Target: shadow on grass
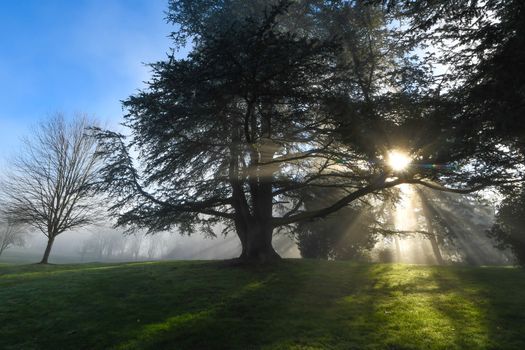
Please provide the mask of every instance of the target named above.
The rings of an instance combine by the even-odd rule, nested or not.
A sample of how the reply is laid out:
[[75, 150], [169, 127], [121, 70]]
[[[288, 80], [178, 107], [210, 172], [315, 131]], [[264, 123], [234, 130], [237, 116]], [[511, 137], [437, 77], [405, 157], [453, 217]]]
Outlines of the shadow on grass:
[[[382, 345], [381, 338], [373, 336], [377, 334], [375, 324], [370, 322], [374, 315], [377, 299], [369, 295], [369, 291], [381, 282], [382, 276], [392, 269], [390, 265], [356, 265], [315, 262], [304, 262], [300, 265], [289, 263], [276, 267], [278, 271], [262, 271], [258, 281], [246, 285], [221, 302], [206, 310], [191, 314], [179, 315], [166, 318], [164, 322], [146, 325], [129, 340], [115, 347], [119, 349], [158, 349], [169, 348], [175, 344], [177, 349], [325, 349], [329, 348], [352, 349], [375, 348]], [[353, 300], [351, 313], [345, 307], [342, 301], [350, 295], [360, 296], [361, 300]]]
[[[440, 309], [453, 320], [460, 334], [465, 336], [457, 339], [458, 344], [468, 344], [464, 339], [477, 340], [479, 348], [494, 349], [525, 349], [525, 274], [522, 269], [512, 268], [502, 268], [488, 267], [473, 269], [457, 267], [457, 268], [443, 269], [434, 275], [434, 279], [439, 285], [441, 290], [447, 290], [454, 294], [463, 303], [459, 304], [442, 302], [438, 298], [434, 303], [435, 307]], [[468, 324], [471, 319], [479, 319], [479, 324]], [[469, 329], [474, 331], [465, 332]]]
[[0, 339], [8, 339], [5, 348], [75, 349], [376, 349], [524, 349], [525, 273], [514, 269], [481, 269], [443, 268], [388, 264], [382, 265], [308, 261], [284, 261], [278, 265], [262, 268], [225, 267], [214, 263], [170, 263], [111, 265], [107, 270], [96, 266], [63, 269], [61, 273], [34, 275], [28, 270], [17, 278], [0, 278], [0, 320], [3, 325], [7, 316], [16, 313], [21, 320], [0, 329]]

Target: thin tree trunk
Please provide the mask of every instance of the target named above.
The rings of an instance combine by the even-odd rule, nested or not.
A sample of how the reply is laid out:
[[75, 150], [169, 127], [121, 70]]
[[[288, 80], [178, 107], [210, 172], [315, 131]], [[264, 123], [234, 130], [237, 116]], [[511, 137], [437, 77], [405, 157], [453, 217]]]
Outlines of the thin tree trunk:
[[426, 199], [423, 195], [419, 194], [422, 205], [423, 210], [423, 214], [425, 217], [428, 234], [428, 238], [431, 244], [432, 248], [436, 261], [438, 265], [443, 265], [444, 263], [443, 257], [442, 257], [434, 228], [431, 218], [431, 214], [429, 206], [430, 206]]
[[396, 250], [396, 256], [395, 261], [397, 262], [401, 262], [401, 258], [402, 258], [401, 254], [401, 250], [399, 241], [398, 237], [394, 237], [395, 246]]
[[439, 266], [444, 264], [444, 261], [441, 254], [437, 240], [434, 233], [432, 232], [430, 232], [430, 236], [428, 237], [431, 244], [434, 255]]
[[0, 241], [0, 255], [2, 255], [2, 254], [7, 247], [8, 246], [7, 241], [7, 237], [6, 239], [5, 235], [3, 239], [1, 243]]
[[48, 259], [54, 242], [55, 237], [50, 235], [48, 241], [44, 255], [40, 263], [41, 264], [46, 264], [48, 263]]

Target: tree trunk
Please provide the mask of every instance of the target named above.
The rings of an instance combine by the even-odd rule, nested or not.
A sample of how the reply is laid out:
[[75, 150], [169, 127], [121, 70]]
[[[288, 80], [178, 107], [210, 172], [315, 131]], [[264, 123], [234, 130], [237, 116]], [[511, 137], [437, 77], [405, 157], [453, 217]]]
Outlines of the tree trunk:
[[47, 246], [40, 264], [46, 264], [48, 263], [48, 259], [54, 242], [55, 237], [54, 236], [50, 236], [48, 240]]
[[432, 248], [436, 261], [438, 265], [443, 265], [444, 261], [442, 257], [437, 239], [432, 221], [428, 203], [423, 199], [422, 202], [423, 212], [426, 221], [427, 229], [429, 235], [427, 236], [431, 244]]
[[7, 250], [7, 248], [9, 244], [7, 242], [7, 238], [4, 236], [2, 241], [0, 243], [0, 255], [2, 255], [2, 253], [3, 253], [6, 248]]
[[[242, 246], [242, 252], [239, 258], [240, 262], [257, 263], [266, 263], [281, 259], [272, 246], [273, 230], [272, 216], [273, 206], [272, 179], [278, 168], [278, 164], [270, 164], [279, 146], [271, 140], [271, 126], [269, 120], [264, 120], [262, 127], [264, 136], [259, 138], [257, 144], [252, 143], [256, 136], [257, 122], [253, 112], [254, 104], [250, 101], [243, 128], [234, 127], [232, 131], [232, 145], [230, 149], [232, 155], [229, 166], [229, 175], [232, 188], [233, 206], [235, 210], [235, 227]], [[249, 158], [248, 166], [244, 165], [245, 161], [237, 146], [240, 140], [240, 130], [244, 130], [245, 141], [251, 145], [248, 152]], [[246, 184], [249, 188], [249, 199], [246, 195]], [[238, 166], [241, 162], [245, 168], [241, 171]]]
[[[244, 262], [255, 263], [265, 263], [280, 260], [281, 258], [274, 249], [272, 245], [272, 239], [273, 229], [267, 225], [260, 225], [254, 224], [249, 226], [247, 230], [242, 235], [245, 239], [241, 239], [242, 249], [242, 253], [239, 259]], [[240, 239], [241, 235], [239, 235]]]
[[400, 245], [398, 237], [394, 237], [395, 246], [396, 250], [396, 254], [395, 261], [399, 263], [399, 261], [400, 263], [402, 258]]
[[434, 233], [432, 231], [429, 237], [428, 237], [431, 244], [434, 255], [438, 264], [439, 265], [443, 265], [444, 263], [436, 237]]

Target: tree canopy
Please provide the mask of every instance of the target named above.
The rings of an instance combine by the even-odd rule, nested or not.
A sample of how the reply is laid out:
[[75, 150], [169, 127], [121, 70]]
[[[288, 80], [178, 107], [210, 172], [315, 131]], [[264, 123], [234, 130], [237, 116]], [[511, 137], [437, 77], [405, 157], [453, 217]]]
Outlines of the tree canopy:
[[[518, 178], [516, 154], [501, 141], [486, 142], [473, 127], [474, 119], [464, 112], [465, 105], [454, 89], [441, 89], [428, 62], [413, 53], [422, 39], [417, 36], [402, 38], [403, 30], [392, 25], [399, 12], [389, 13], [384, 7], [357, 1], [170, 1], [168, 19], [180, 28], [172, 34], [175, 46], [191, 41], [192, 49], [186, 58], [177, 58], [173, 51], [167, 60], [152, 64], [152, 77], [146, 88], [125, 101], [125, 124], [131, 131], [130, 141], [115, 132], [99, 130], [98, 137], [107, 162], [103, 171], [107, 190], [116, 201], [112, 209], [119, 215], [118, 224], [159, 231], [177, 226], [185, 233], [199, 227], [210, 232], [217, 223], [223, 223], [226, 231], [235, 231], [242, 244], [242, 259], [264, 261], [278, 257], [271, 244], [274, 229], [282, 229], [308, 219], [325, 216], [367, 196], [379, 198], [389, 194], [389, 189], [403, 183], [417, 184], [434, 189], [465, 193]], [[331, 202], [313, 210], [304, 204], [301, 190], [335, 188], [340, 189]], [[388, 153], [395, 149], [404, 151], [412, 159], [408, 168], [396, 170], [387, 164]], [[138, 162], [129, 155], [132, 147], [138, 150]]]

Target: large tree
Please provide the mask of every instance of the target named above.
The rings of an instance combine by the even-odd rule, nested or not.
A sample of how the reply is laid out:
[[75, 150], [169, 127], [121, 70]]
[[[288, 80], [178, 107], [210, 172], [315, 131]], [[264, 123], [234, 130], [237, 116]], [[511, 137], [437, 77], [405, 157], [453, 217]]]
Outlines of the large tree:
[[87, 128], [93, 124], [85, 115], [78, 115], [69, 122], [62, 114], [57, 113], [39, 124], [28, 138], [24, 139], [24, 147], [10, 165], [9, 171], [2, 185], [3, 212], [15, 223], [31, 227], [43, 233], [48, 241], [41, 263], [46, 264], [56, 237], [66, 231], [92, 224], [97, 220], [100, 213], [100, 204], [94, 200], [95, 186], [97, 181], [100, 162], [96, 152], [96, 140], [89, 135]]
[[[472, 176], [469, 149], [460, 146], [458, 131], [449, 129], [450, 118], [442, 113], [448, 105], [440, 105], [425, 77], [430, 72], [418, 68], [417, 61], [407, 56], [410, 46], [399, 45], [390, 34], [388, 19], [380, 8], [347, 1], [258, 1], [248, 2], [196, 1], [171, 1], [168, 18], [179, 25], [179, 31], [172, 34], [177, 43], [191, 38], [193, 47], [187, 58], [178, 59], [172, 54], [168, 60], [152, 64], [153, 76], [146, 89], [124, 101], [126, 123], [132, 134], [130, 143], [118, 133], [99, 130], [98, 135], [107, 162], [104, 170], [106, 189], [116, 201], [113, 210], [118, 216], [118, 224], [158, 231], [170, 229], [176, 224], [183, 231], [192, 231], [197, 226], [208, 230], [220, 221], [237, 234], [242, 244], [241, 259], [267, 261], [278, 257], [272, 246], [272, 233], [301, 221], [328, 215], [365, 196], [387, 194], [388, 189], [403, 183], [418, 184], [441, 190], [468, 192], [488, 185], [486, 177]], [[338, 187], [341, 194], [321, 208], [309, 210], [301, 200], [300, 190]], [[397, 171], [387, 164], [388, 152], [394, 148], [404, 149], [414, 159], [411, 167]], [[130, 155], [130, 147], [138, 149], [138, 163]], [[429, 166], [438, 162], [448, 166]]]

